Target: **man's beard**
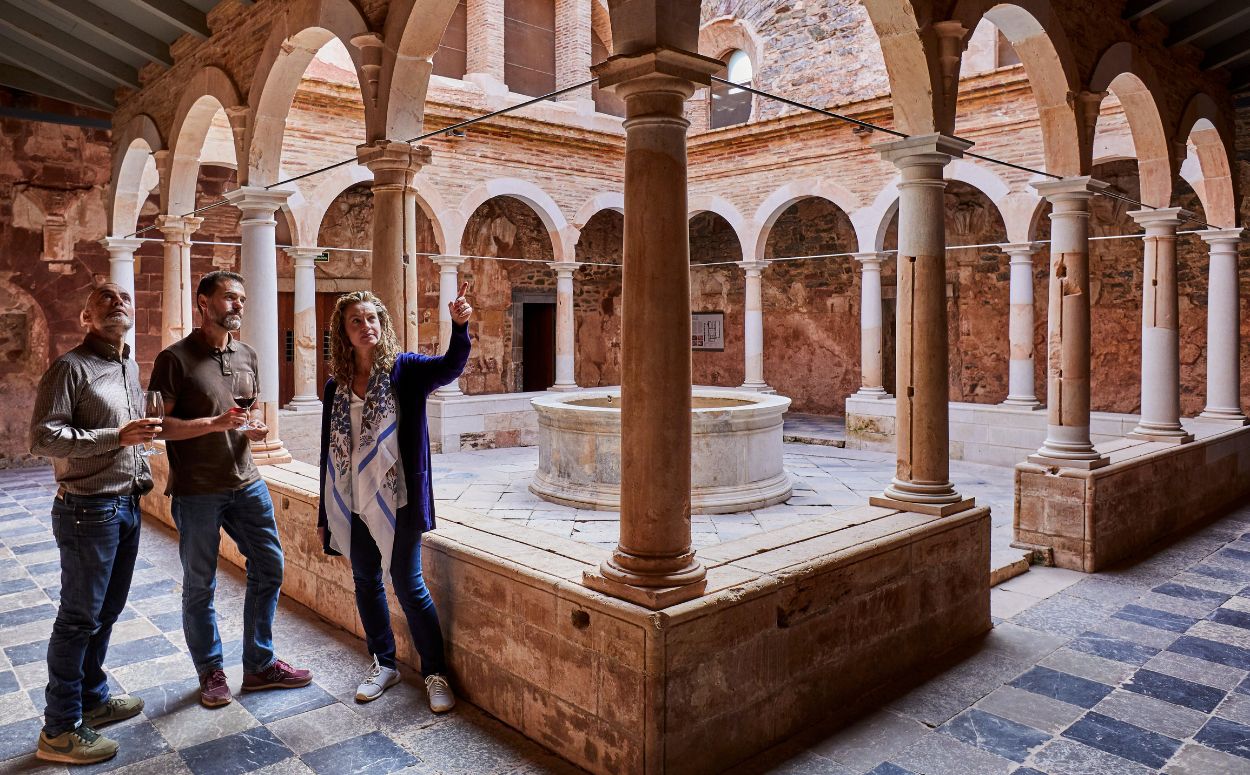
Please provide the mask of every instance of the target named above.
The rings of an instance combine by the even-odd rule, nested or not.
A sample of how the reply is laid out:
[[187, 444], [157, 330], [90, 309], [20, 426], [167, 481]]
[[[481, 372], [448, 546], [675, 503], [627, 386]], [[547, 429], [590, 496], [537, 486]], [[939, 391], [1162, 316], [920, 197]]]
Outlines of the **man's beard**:
[[133, 317], [123, 313], [115, 318], [113, 313], [108, 313], [100, 323], [100, 328], [107, 331], [125, 333], [134, 327], [134, 321]]
[[216, 322], [220, 327], [228, 331], [238, 331], [241, 327], [242, 318], [240, 313], [228, 313], [221, 316]]

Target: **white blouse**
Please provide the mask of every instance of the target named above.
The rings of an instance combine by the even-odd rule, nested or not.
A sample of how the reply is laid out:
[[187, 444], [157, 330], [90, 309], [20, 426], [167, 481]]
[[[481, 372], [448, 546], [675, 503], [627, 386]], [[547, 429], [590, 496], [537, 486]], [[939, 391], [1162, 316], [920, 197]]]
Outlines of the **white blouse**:
[[[361, 514], [362, 508], [366, 505], [358, 494], [359, 487], [357, 485], [360, 464], [364, 456], [358, 444], [362, 422], [362, 417], [365, 401], [357, 396], [349, 386], [349, 412], [351, 424], [352, 457], [351, 472], [351, 500], [350, 507], [353, 514]], [[402, 489], [404, 485], [403, 469], [401, 465], [397, 470], [399, 485]]]

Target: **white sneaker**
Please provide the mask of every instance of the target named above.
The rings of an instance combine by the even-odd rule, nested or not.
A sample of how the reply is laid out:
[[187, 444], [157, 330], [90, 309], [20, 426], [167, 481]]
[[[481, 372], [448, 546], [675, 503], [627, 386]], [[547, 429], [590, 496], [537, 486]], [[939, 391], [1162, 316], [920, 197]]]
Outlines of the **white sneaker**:
[[368, 702], [376, 699], [381, 696], [386, 689], [399, 683], [401, 679], [399, 671], [395, 669], [381, 666], [375, 655], [374, 660], [367, 672], [365, 677], [358, 687], [355, 699], [360, 702]]
[[436, 713], [442, 713], [451, 710], [455, 705], [455, 698], [446, 677], [440, 674], [425, 677], [425, 681], [430, 709]]

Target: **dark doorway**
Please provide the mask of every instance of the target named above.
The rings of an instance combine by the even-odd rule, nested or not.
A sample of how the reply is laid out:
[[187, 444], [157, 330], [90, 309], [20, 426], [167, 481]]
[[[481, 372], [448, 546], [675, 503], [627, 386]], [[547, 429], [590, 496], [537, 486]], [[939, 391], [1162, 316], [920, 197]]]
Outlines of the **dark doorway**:
[[883, 387], [886, 392], [895, 395], [896, 369], [897, 358], [896, 343], [896, 286], [883, 287], [882, 312], [882, 333]]
[[[280, 341], [279, 386], [279, 406], [286, 406], [294, 396], [294, 352], [295, 348], [294, 331], [294, 294], [290, 292], [279, 292], [278, 301]], [[333, 291], [316, 293], [316, 318], [317, 340], [315, 344], [317, 369], [316, 388], [318, 399], [329, 375], [329, 338], [328, 325], [340, 292]]]
[[522, 348], [521, 360], [522, 376], [522, 388], [523, 392], [544, 391], [555, 383], [555, 349], [556, 333], [555, 328], [556, 304], [548, 302], [523, 303], [521, 340]]

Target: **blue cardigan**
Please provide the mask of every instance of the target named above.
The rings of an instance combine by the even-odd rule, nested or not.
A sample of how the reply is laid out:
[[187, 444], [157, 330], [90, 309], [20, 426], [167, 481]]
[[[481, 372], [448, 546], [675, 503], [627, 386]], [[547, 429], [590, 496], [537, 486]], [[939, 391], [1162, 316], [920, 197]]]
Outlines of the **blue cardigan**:
[[[435, 528], [435, 519], [430, 464], [430, 448], [427, 423], [426, 399], [431, 392], [457, 379], [465, 368], [471, 347], [466, 325], [453, 325], [448, 351], [440, 357], [407, 352], [399, 354], [391, 373], [392, 387], [398, 403], [398, 440], [408, 494], [407, 505], [397, 512], [397, 522], [415, 520], [420, 533]], [[324, 493], [326, 477], [331, 414], [337, 387], [335, 379], [330, 377], [324, 388], [320, 464], [320, 492]], [[330, 548], [328, 522], [324, 504], [319, 501], [318, 526], [327, 528], [323, 548], [327, 554], [339, 554]]]

